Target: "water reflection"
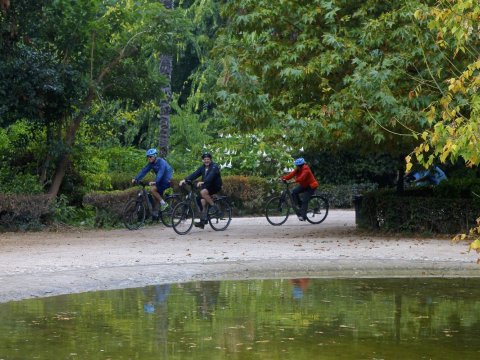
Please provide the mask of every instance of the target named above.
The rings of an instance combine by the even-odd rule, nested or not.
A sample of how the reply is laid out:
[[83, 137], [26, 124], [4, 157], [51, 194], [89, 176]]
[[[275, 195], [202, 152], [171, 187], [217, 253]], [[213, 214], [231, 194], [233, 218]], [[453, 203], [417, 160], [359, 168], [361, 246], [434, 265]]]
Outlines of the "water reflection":
[[476, 359], [480, 356], [479, 336], [480, 332], [480, 279], [298, 279], [208, 282], [157, 285], [139, 289], [89, 293], [0, 304], [0, 359], [243, 359], [449, 359], [453, 358]]

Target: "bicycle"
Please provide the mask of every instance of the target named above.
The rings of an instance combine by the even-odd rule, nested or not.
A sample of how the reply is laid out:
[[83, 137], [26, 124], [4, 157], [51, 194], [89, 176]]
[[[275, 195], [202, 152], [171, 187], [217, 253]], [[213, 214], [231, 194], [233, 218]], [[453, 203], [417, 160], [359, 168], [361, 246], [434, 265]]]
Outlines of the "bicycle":
[[[301, 206], [296, 204], [289, 188], [290, 183], [282, 179], [284, 185], [284, 189], [281, 194], [272, 198], [266, 203], [265, 214], [267, 220], [271, 225], [278, 226], [283, 224], [287, 221], [292, 209], [297, 215]], [[324, 196], [319, 194], [315, 194], [310, 198], [305, 220], [312, 224], [320, 224], [325, 220], [328, 214], [329, 206], [329, 200]]]
[[[200, 195], [199, 191], [193, 182], [187, 179], [186, 182], [190, 187], [190, 189], [184, 200], [176, 205], [173, 210], [172, 219], [172, 225], [175, 232], [180, 235], [185, 235], [192, 229], [195, 218], [200, 217], [201, 210], [199, 201]], [[212, 214], [209, 204], [207, 210], [207, 220], [211, 227], [216, 231], [223, 231], [228, 227], [231, 221], [232, 209], [228, 201], [227, 196], [221, 196], [213, 195], [214, 203], [218, 210]]]
[[[152, 216], [154, 199], [152, 195], [146, 190], [147, 182], [142, 181], [137, 184], [142, 187], [138, 192], [136, 198], [128, 201], [123, 212], [122, 219], [125, 226], [130, 230], [136, 230], [144, 225], [146, 218]], [[165, 226], [170, 227], [172, 226], [172, 222], [171, 218], [174, 207], [181, 197], [177, 193], [164, 197], [164, 201], [169, 205], [164, 211], [159, 211], [159, 218]]]

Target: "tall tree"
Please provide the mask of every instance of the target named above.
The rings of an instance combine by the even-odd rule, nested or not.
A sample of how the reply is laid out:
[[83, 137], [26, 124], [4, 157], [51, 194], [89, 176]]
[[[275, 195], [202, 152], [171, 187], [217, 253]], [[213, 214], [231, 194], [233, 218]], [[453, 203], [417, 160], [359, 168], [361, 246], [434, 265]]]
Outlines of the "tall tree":
[[[419, 130], [423, 127], [420, 112], [429, 103], [431, 94], [426, 91], [415, 97], [410, 95], [417, 85], [413, 79], [424, 79], [426, 75], [420, 43], [434, 43], [429, 35], [420, 33], [413, 17], [414, 11], [423, 5], [421, 0], [409, 0], [390, 2], [371, 0], [362, 3], [344, 0], [284, 1], [275, 4], [268, 0], [226, 2], [222, 12], [227, 23], [216, 39], [207, 70], [201, 78], [210, 80], [210, 101], [215, 102], [218, 115], [228, 118], [239, 127], [246, 131], [260, 127], [278, 127], [290, 140], [316, 151], [351, 145], [357, 148], [381, 149], [402, 154], [408, 153], [417, 141], [407, 129], [412, 128]], [[431, 56], [436, 66], [443, 60]]]
[[[172, 99], [171, 81], [173, 65], [172, 54], [162, 53], [160, 56], [160, 67], [159, 65], [160, 72], [167, 80], [166, 86], [162, 87], [162, 92], [166, 95], [160, 102], [160, 117], [159, 140], [159, 144], [160, 154], [164, 157], [168, 154], [169, 146], [170, 120], [171, 108], [170, 103]], [[166, 9], [173, 10], [174, 6], [173, 0], [161, 0]]]

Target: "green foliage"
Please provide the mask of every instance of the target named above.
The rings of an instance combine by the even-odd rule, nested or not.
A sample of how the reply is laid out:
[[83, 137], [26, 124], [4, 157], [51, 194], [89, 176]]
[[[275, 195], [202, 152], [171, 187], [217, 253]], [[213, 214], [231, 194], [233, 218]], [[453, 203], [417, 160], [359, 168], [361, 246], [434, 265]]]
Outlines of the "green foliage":
[[[353, 3], [349, 1], [325, 2], [304, 2], [284, 1], [273, 7], [269, 1], [245, 1], [225, 3], [222, 14], [228, 20], [217, 36], [211, 54], [200, 75], [195, 77], [200, 92], [205, 89], [203, 101], [216, 102], [215, 113], [219, 118], [227, 118], [233, 126], [247, 131], [261, 127], [280, 129], [287, 135], [286, 143], [295, 147], [304, 147], [307, 152], [355, 144], [360, 149], [370, 150], [382, 146], [384, 150], [396, 154], [406, 153], [416, 140], [404, 127], [423, 128], [420, 112], [429, 102], [429, 92], [420, 94], [413, 99], [408, 95], [414, 86], [411, 78], [423, 78], [428, 72], [419, 65], [424, 59], [417, 36], [417, 26], [413, 20], [413, 12], [423, 6], [419, 1]], [[427, 34], [422, 41], [434, 42]]]
[[86, 227], [93, 227], [94, 223], [94, 208], [86, 206], [82, 208], [73, 206], [69, 204], [69, 199], [64, 195], [59, 195], [55, 200], [53, 204], [53, 213], [52, 220], [55, 225], [65, 224], [70, 225]]
[[26, 174], [13, 171], [7, 168], [0, 168], [0, 193], [7, 194], [39, 194], [43, 193], [43, 189], [38, 181], [38, 177], [34, 175]]
[[[203, 120], [202, 116], [191, 111], [186, 107], [183, 108], [173, 103], [175, 114], [171, 116], [171, 127], [170, 146], [171, 150], [167, 156], [167, 160], [172, 166], [177, 174], [186, 174], [190, 173], [200, 165], [201, 155], [204, 150], [213, 151], [211, 145], [212, 141], [212, 137], [208, 121]], [[215, 154], [213, 154], [216, 162]]]
[[[167, 158], [178, 174], [189, 174], [200, 165], [200, 156], [203, 151], [207, 150], [212, 153], [214, 161], [220, 165], [224, 175], [241, 175], [269, 177], [279, 177], [285, 169], [292, 168], [292, 158], [290, 154], [293, 150], [284, 140], [285, 136], [281, 132], [272, 130], [258, 131], [254, 133], [244, 133], [236, 131], [229, 131], [229, 127], [224, 127], [222, 122], [217, 123], [207, 118], [205, 113], [197, 114], [191, 111], [188, 106], [180, 107], [174, 106], [176, 114], [172, 116], [171, 123], [172, 128], [170, 141], [172, 149]], [[216, 137], [211, 135], [216, 133]]]
[[[49, 184], [52, 177], [62, 177], [66, 169], [63, 160], [73, 154], [90, 153], [89, 146], [108, 145], [151, 145], [156, 141], [155, 132], [149, 131], [147, 139], [141, 137], [146, 133], [142, 127], [147, 118], [152, 124], [149, 130], [157, 126], [156, 117], [159, 108], [151, 105], [163, 97], [162, 87], [167, 81], [160, 73], [158, 64], [160, 53], [173, 53], [189, 36], [189, 24], [180, 11], [167, 10], [161, 2], [152, 0], [133, 1], [125, 0], [111, 2], [83, 0], [73, 2], [68, 0], [48, 1], [36, 5], [21, 0], [13, 2], [7, 14], [1, 17], [2, 52], [0, 58], [0, 125], [11, 125], [23, 117], [36, 126], [42, 138], [34, 145], [44, 157], [40, 171], [43, 183]], [[71, 171], [85, 182], [87, 188], [107, 187], [108, 178], [93, 174], [98, 170], [103, 174], [106, 165], [98, 154], [92, 154], [93, 158], [77, 159], [73, 162], [81, 168]], [[133, 131], [127, 131], [128, 125], [121, 122], [125, 118], [137, 128]], [[119, 122], [110, 125], [112, 118]], [[118, 118], [114, 114], [126, 115]], [[145, 111], [140, 110], [145, 103]], [[38, 23], [33, 22], [36, 16]]]
[[[480, 102], [478, 94], [478, 86], [480, 78], [480, 65], [478, 49], [480, 44], [476, 29], [480, 10], [480, 5], [477, 1], [465, 0], [452, 2], [441, 1], [431, 8], [416, 12], [416, 18], [420, 21], [428, 21], [429, 28], [436, 33], [436, 44], [438, 50], [445, 58], [452, 59], [449, 65], [437, 71], [432, 70], [431, 79], [440, 92], [430, 103], [424, 114], [429, 124], [429, 129], [422, 134], [420, 145], [415, 148], [414, 153], [417, 161], [430, 166], [436, 157], [443, 162], [448, 160], [455, 162], [461, 158], [466, 162], [467, 166], [474, 166], [480, 164], [480, 154], [477, 139], [480, 109]], [[407, 158], [408, 162], [416, 159]]]
[[348, 151], [340, 152], [322, 152], [305, 154], [304, 157], [312, 170], [321, 184], [338, 184], [336, 185], [355, 183], [376, 183], [383, 187], [393, 185], [396, 180], [397, 170], [401, 164], [399, 159], [394, 158], [388, 154], [384, 154], [372, 153], [365, 155]]
[[92, 147], [88, 147], [83, 149], [81, 156], [77, 159], [74, 159], [75, 169], [81, 178], [84, 185], [83, 191], [90, 191], [100, 189], [108, 189], [111, 187], [111, 183], [109, 173], [109, 160], [102, 151], [102, 149]]

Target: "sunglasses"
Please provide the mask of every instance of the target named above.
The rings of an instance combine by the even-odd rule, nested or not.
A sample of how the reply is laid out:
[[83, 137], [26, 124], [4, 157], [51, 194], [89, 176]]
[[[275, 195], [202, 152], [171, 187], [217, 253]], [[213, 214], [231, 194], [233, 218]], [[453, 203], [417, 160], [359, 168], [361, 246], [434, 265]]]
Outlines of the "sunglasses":
[[151, 155], [149, 156], [146, 157], [148, 158], [154, 158], [156, 156]]

